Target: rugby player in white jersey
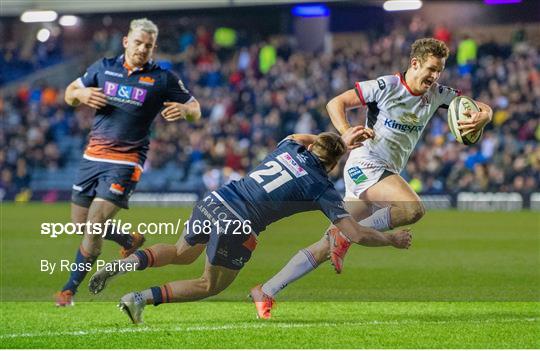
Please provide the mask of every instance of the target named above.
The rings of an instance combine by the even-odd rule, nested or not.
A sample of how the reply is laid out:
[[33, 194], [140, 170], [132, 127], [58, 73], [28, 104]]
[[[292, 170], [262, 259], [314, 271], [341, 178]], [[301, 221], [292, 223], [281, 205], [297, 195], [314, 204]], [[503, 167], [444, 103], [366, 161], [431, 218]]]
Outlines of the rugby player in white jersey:
[[[381, 231], [415, 223], [425, 215], [425, 209], [420, 198], [404, 179], [399, 174], [402, 170], [428, 122], [440, 107], [447, 108], [453, 98], [459, 95], [459, 91], [437, 83], [449, 54], [449, 49], [443, 42], [432, 38], [418, 39], [412, 44], [409, 65], [405, 73], [383, 76], [373, 80], [357, 82], [354, 89], [349, 90], [334, 98], [327, 105], [327, 110], [334, 126], [342, 135], [351, 127], [346, 116], [346, 110], [363, 106], [367, 107], [366, 125], [374, 132], [373, 138], [364, 142], [363, 146], [355, 149], [351, 152], [344, 169], [344, 179], [346, 187], [345, 201], [349, 212], [362, 225]], [[320, 241], [298, 252], [281, 271], [264, 284], [256, 286], [251, 292], [260, 318], [269, 319], [275, 295], [289, 284], [313, 270], [320, 264], [330, 258], [337, 272], [341, 272], [344, 256], [350, 244], [335, 226], [331, 226]], [[486, 104], [476, 101], [481, 112], [470, 112], [468, 121], [459, 121], [462, 135], [482, 130], [492, 117], [492, 109]]]

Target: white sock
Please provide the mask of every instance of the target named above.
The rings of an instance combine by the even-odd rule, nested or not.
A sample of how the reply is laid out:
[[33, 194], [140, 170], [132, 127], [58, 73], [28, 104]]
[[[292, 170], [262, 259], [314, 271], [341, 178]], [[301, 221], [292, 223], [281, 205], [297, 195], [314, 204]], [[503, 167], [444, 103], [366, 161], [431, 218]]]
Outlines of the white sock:
[[154, 299], [153, 294], [151, 289], [147, 289], [140, 292], [139, 292], [142, 296], [144, 300], [145, 300], [147, 304], [152, 304], [154, 303]]
[[[119, 267], [118, 272], [119, 276], [120, 275], [137, 270], [138, 266], [140, 265], [140, 261], [138, 257], [134, 254], [132, 254], [126, 258], [118, 260], [116, 260], [122, 263]], [[128, 263], [131, 265], [127, 266], [123, 263]]]
[[267, 295], [273, 297], [288, 285], [315, 269], [318, 265], [314, 257], [306, 248], [298, 252], [287, 264], [286, 266], [262, 286], [262, 291]]
[[121, 260], [123, 262], [132, 264], [136, 266], [137, 268], [140, 263], [139, 257], [133, 253], [127, 257]]
[[380, 231], [386, 231], [391, 229], [391, 224], [390, 207], [386, 207], [380, 209], [376, 211], [370, 216], [358, 222], [360, 225], [374, 229]]

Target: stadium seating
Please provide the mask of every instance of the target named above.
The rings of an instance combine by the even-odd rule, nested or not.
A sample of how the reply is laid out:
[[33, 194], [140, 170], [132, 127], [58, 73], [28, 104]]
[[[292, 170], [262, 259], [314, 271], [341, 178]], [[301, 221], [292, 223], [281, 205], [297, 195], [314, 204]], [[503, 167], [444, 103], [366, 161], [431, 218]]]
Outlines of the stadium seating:
[[[169, 43], [158, 59], [162, 64], [171, 65], [183, 78], [186, 85], [202, 104], [203, 120], [191, 125], [186, 122], [167, 123], [158, 118], [139, 191], [186, 191], [202, 193], [213, 186], [243, 174], [283, 137], [294, 132], [320, 132], [331, 128], [323, 106], [330, 98], [353, 86], [354, 82], [396, 72], [406, 67], [409, 44], [418, 37], [432, 34], [429, 29], [404, 36], [402, 31], [394, 30], [351, 43], [351, 35], [336, 36], [332, 55], [314, 55], [300, 52], [283, 36], [269, 42], [276, 48], [277, 61], [265, 75], [258, 70], [258, 52], [265, 43], [261, 41], [244, 42], [233, 50], [224, 51], [193, 31], [191, 43], [177, 47]], [[478, 56], [465, 71], [457, 65], [454, 56], [450, 57], [442, 81], [494, 107], [494, 120], [477, 146], [467, 147], [454, 142], [445, 121], [445, 111], [440, 110], [429, 124], [403, 175], [420, 194], [443, 194], [461, 191], [508, 191], [527, 192], [538, 188], [540, 181], [540, 128], [538, 112], [540, 104], [540, 59], [537, 42], [526, 41], [498, 43], [474, 38], [478, 46]], [[69, 191], [92, 120], [92, 111], [86, 108], [73, 109], [62, 103], [63, 87], [48, 86], [46, 82], [41, 81], [28, 88], [22, 87], [14, 93], [0, 98], [0, 110], [6, 118], [2, 118], [0, 165], [3, 171], [0, 184], [8, 200], [24, 189]], [[17, 175], [18, 162], [25, 159], [30, 183], [18, 181], [23, 175]], [[351, 112], [351, 119], [360, 123], [363, 111]], [[454, 34], [449, 45], [456, 48], [461, 38]], [[339, 189], [341, 172], [333, 173]], [[110, 45], [104, 43], [102, 52], [111, 53]], [[5, 46], [2, 53], [4, 63], [8, 56]], [[510, 39], [509, 28], [500, 28]], [[87, 56], [96, 57], [93, 49]], [[59, 62], [57, 54], [52, 61]], [[397, 63], [396, 56], [404, 59]], [[230, 174], [224, 174], [224, 166]]]

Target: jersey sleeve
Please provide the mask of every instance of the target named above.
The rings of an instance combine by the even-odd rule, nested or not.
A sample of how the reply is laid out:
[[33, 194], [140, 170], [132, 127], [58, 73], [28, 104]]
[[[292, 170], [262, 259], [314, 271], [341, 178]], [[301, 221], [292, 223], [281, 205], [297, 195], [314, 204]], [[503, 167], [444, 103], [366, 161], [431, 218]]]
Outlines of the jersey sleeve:
[[298, 142], [293, 139], [289, 137], [287, 137], [283, 139], [277, 144], [277, 148], [284, 146], [293, 144], [300, 145]]
[[103, 60], [98, 60], [90, 66], [87, 69], [84, 75], [78, 79], [79, 85], [81, 85], [84, 87], [98, 87], [98, 83], [97, 78], [99, 72], [103, 66]]
[[186, 88], [183, 83], [181, 79], [174, 73], [170, 71], [167, 71], [167, 79], [166, 86], [165, 97], [167, 101], [182, 103], [183, 104], [188, 102], [194, 98]]
[[381, 77], [374, 80], [363, 81], [355, 83], [355, 90], [363, 106], [365, 106], [369, 103], [374, 102], [378, 102], [381, 98], [381, 96], [385, 90], [389, 88], [390, 83], [386, 77]]
[[461, 95], [461, 91], [446, 86], [440, 85], [439, 85], [436, 93], [438, 98], [439, 106], [440, 107], [447, 109], [451, 102], [454, 98]]
[[316, 201], [320, 207], [321, 210], [325, 215], [333, 223], [342, 218], [350, 216], [350, 215], [345, 209], [344, 204], [342, 198], [338, 192], [332, 187], [334, 186], [329, 186], [321, 195]]

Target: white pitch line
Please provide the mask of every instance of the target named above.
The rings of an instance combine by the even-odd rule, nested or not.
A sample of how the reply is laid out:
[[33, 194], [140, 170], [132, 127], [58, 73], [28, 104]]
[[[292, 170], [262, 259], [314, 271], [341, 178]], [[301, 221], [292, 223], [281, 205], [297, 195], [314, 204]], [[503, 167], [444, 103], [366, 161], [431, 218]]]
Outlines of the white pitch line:
[[475, 321], [452, 320], [444, 321], [426, 321], [412, 320], [390, 321], [375, 321], [332, 323], [323, 322], [319, 323], [266, 323], [262, 322], [257, 324], [247, 323], [231, 324], [212, 326], [179, 327], [171, 328], [154, 328], [145, 326], [141, 327], [134, 326], [129, 328], [111, 329], [102, 329], [56, 332], [18, 333], [0, 335], [0, 339], [23, 338], [45, 337], [68, 336], [81, 336], [101, 334], [117, 334], [151, 332], [179, 332], [202, 331], [214, 331], [236, 329], [260, 329], [275, 328], [282, 329], [303, 328], [326, 327], [360, 326], [371, 325], [393, 325], [416, 324], [436, 324], [466, 323], [473, 324], [498, 323], [531, 322], [535, 322], [539, 320], [538, 318], [515, 318], [513, 319], [487, 319]]

